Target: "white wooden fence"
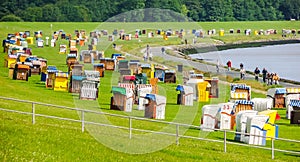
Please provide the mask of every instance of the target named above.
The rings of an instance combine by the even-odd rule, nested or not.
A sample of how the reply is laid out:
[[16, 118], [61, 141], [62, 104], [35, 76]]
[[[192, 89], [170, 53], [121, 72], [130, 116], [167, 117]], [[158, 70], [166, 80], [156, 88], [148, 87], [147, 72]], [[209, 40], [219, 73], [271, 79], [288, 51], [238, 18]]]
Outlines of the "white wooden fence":
[[[0, 99], [4, 100], [8, 100], [18, 102], [31, 104], [31, 112], [26, 112], [22, 111], [3, 108], [0, 107], [0, 111], [3, 111], [16, 113], [30, 115], [32, 116], [32, 124], [36, 124], [36, 117], [42, 117], [55, 119], [81, 123], [81, 131], [84, 132], [85, 130], [85, 124], [90, 124], [99, 126], [103, 126], [115, 128], [124, 129], [129, 131], [129, 139], [133, 137], [132, 131], [136, 131], [160, 134], [171, 136], [176, 136], [176, 144], [179, 145], [179, 138], [185, 138], [197, 140], [202, 140], [206, 141], [223, 143], [224, 148], [224, 152], [227, 152], [227, 144], [230, 144], [255, 148], [267, 150], [271, 150], [271, 158], [274, 159], [275, 157], [275, 151], [287, 153], [300, 156], [300, 151], [296, 151], [277, 149], [275, 147], [275, 140], [279, 140], [287, 142], [300, 143], [300, 141], [298, 140], [280, 138], [268, 137], [264, 138], [271, 138], [271, 147], [251, 145], [247, 144], [227, 141], [227, 134], [230, 133], [237, 134], [235, 133], [246, 135], [250, 135], [249, 133], [245, 133], [227, 130], [213, 129], [215, 131], [221, 131], [224, 135], [223, 140], [219, 140], [200, 137], [190, 136], [185, 135], [179, 133], [180, 127], [185, 127], [189, 128], [200, 129], [200, 126], [172, 122], [162, 121], [144, 118], [129, 116], [114, 114], [97, 111], [88, 110], [63, 106], [56, 105], [30, 101], [26, 100], [21, 100], [13, 98], [9, 98], [0, 96]], [[39, 105], [50, 107], [61, 109], [65, 109], [75, 111], [79, 111], [81, 115], [81, 119], [74, 119], [55, 116], [35, 113], [36, 108], [34, 106]], [[127, 118], [129, 123], [128, 127], [101, 123], [88, 121], [85, 120], [85, 113], [89, 113], [98, 114], [117, 117], [120, 118]], [[144, 129], [134, 128], [132, 124], [132, 120], [138, 120], [152, 122], [161, 123], [170, 125], [174, 125], [176, 128], [174, 133], [156, 131]], [[252, 136], [262, 137], [263, 136], [251, 135]]]

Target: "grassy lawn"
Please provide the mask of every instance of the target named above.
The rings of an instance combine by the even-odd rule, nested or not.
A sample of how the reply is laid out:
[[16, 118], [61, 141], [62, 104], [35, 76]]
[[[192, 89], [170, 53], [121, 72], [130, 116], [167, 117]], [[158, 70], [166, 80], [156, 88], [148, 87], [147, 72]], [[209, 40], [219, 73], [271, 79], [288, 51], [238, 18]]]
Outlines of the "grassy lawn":
[[[37, 117], [35, 125], [31, 124], [31, 116], [0, 111], [0, 161], [7, 161], [251, 161], [271, 161], [271, 151], [228, 144], [227, 153], [223, 153], [223, 143], [217, 143], [181, 138], [178, 147], [175, 143], [175, 138], [171, 136], [154, 136], [155, 141], [150, 134], [133, 131], [133, 137], [130, 142], [127, 131], [116, 131], [110, 128], [87, 125], [84, 133], [82, 133], [80, 123]], [[101, 79], [99, 91], [99, 99], [95, 101], [83, 101], [78, 99], [78, 94], [74, 94], [46, 89], [44, 83], [40, 82], [40, 76], [32, 75], [27, 82], [8, 79], [8, 68], [3, 67], [5, 55], [1, 46], [0, 61], [0, 96], [10, 97], [25, 100], [35, 101], [110, 113], [130, 116], [143, 117], [144, 113], [136, 110], [136, 104], [133, 111], [129, 113], [114, 110], [110, 110], [111, 85], [116, 83], [117, 77], [116, 72], [105, 71], [105, 77]], [[138, 23], [133, 24], [127, 23], [53, 23], [52, 31], [63, 29], [68, 33], [72, 33], [76, 29], [84, 29], [88, 32], [97, 29], [126, 29], [133, 32], [137, 29], [145, 29], [149, 31], [155, 29], [167, 29], [174, 25], [176, 29], [192, 29], [200, 26], [204, 29], [244, 29], [248, 28], [257, 29], [282, 28], [297, 28], [300, 22], [243, 22], [227, 23], [220, 22], [216, 23], [197, 23], [195, 27], [187, 24], [161, 23], [144, 24]], [[159, 83], [159, 94], [167, 96], [166, 121], [187, 123], [199, 126], [202, 106], [206, 104], [225, 102], [229, 96], [229, 89], [227, 85], [220, 84], [220, 99], [211, 99], [209, 103], [202, 103], [194, 102], [194, 107], [188, 107], [176, 105], [176, 84], [169, 84]], [[172, 36], [167, 42], [160, 37], [149, 39], [144, 36], [137, 40], [127, 41], [117, 40], [116, 44], [122, 47], [122, 51], [142, 56], [139, 50], [148, 44], [152, 46], [180, 44], [181, 40]], [[7, 33], [11, 33], [28, 30], [33, 31], [41, 30], [47, 35], [51, 33], [50, 23], [0, 23], [0, 37], [4, 39]], [[40, 48], [30, 45], [34, 55], [48, 59], [48, 65], [55, 65], [60, 70], [66, 72], [67, 68], [65, 63], [66, 55], [58, 53], [58, 45], [54, 48], [48, 47]], [[285, 110], [277, 110], [282, 118], [277, 123], [279, 127], [279, 137], [300, 140], [299, 127], [290, 125], [289, 120], [285, 119]], [[80, 112], [36, 105], [36, 113], [75, 119], [80, 119]], [[85, 120], [96, 122], [109, 123], [120, 126], [128, 127], [128, 119], [99, 115], [87, 114]], [[164, 130], [174, 133], [175, 128], [165, 124], [133, 120], [133, 128], [156, 130]], [[213, 132], [209, 133], [193, 128], [186, 129], [180, 126], [180, 134], [222, 140], [223, 132]], [[0, 107], [3, 108], [31, 112], [31, 104], [19, 103], [0, 99]], [[286, 149], [300, 152], [300, 143], [275, 141], [275, 147], [279, 149]], [[299, 157], [291, 154], [275, 152], [275, 161], [298, 161]], [[105, 42], [97, 46], [97, 50], [105, 50], [105, 56], [109, 58], [112, 53], [118, 52], [111, 48], [110, 42]], [[148, 153], [142, 153], [144, 144], [150, 144], [154, 149]], [[219, 40], [232, 42], [235, 36], [226, 35]], [[252, 92], [252, 98], [259, 97], [266, 97], [263, 94]], [[228, 133], [227, 140], [233, 142], [234, 134]], [[155, 58], [159, 62], [165, 64], [172, 62]], [[57, 44], [68, 44], [66, 40], [59, 40]], [[265, 90], [264, 84], [257, 87], [257, 89]], [[129, 151], [136, 152], [140, 149], [140, 154], [130, 154]], [[250, 81], [248, 84], [254, 87], [256, 84]], [[267, 147], [271, 147], [271, 142], [267, 140]], [[125, 146], [139, 146], [128, 148]], [[85, 46], [78, 49], [86, 49]], [[183, 82], [179, 79], [178, 83]]]

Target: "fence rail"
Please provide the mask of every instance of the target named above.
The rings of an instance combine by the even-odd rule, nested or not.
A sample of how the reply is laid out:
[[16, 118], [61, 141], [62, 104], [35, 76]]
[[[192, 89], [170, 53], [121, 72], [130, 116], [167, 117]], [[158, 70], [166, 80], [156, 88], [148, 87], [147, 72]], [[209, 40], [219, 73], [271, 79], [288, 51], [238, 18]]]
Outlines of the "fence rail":
[[[190, 136], [184, 135], [180, 135], [179, 128], [183, 127], [200, 129], [200, 126], [198, 126], [187, 124], [171, 122], [157, 120], [138, 117], [128, 116], [108, 113], [104, 112], [89, 110], [82, 109], [56, 105], [44, 103], [18, 99], [5, 97], [0, 96], [0, 99], [4, 100], [8, 100], [18, 102], [31, 104], [31, 112], [27, 112], [16, 110], [1, 108], [0, 107], [0, 111], [4, 111], [28, 115], [32, 115], [32, 124], [36, 123], [35, 117], [43, 117], [48, 118], [68, 121], [81, 123], [81, 131], [84, 132], [85, 130], [85, 124], [89, 124], [93, 125], [102, 126], [127, 130], [129, 131], [129, 139], [133, 138], [132, 137], [132, 131], [135, 131], [151, 133], [166, 135], [176, 137], [176, 144], [179, 145], [179, 138], [183, 138], [208, 141], [213, 142], [224, 143], [224, 152], [227, 152], [227, 144], [257, 148], [267, 150], [271, 150], [271, 158], [274, 159], [275, 157], [275, 151], [293, 154], [300, 155], [300, 150], [299, 152], [295, 151], [276, 149], [274, 144], [275, 140], [279, 140], [283, 141], [288, 142], [300, 143], [300, 141], [292, 139], [278, 138], [262, 136], [254, 135], [247, 133], [237, 132], [229, 130], [211, 129], [213, 131], [219, 131], [224, 133], [223, 140], [219, 140], [200, 137]], [[235, 142], [227, 141], [227, 133], [231, 133], [245, 135], [249, 135], [258, 137], [271, 138], [271, 148], [267, 147], [254, 145], [250, 145], [245, 143], [239, 143]], [[42, 114], [38, 114], [35, 112], [36, 108], [35, 105], [40, 105], [44, 106], [70, 110], [75, 111], [79, 111], [81, 115], [81, 120]], [[128, 127], [109, 124], [94, 122], [85, 120], [85, 114], [87, 113], [98, 114], [128, 119]], [[156, 131], [144, 129], [134, 128], [132, 125], [132, 120], [138, 120], [152, 122], [167, 124], [175, 126], [175, 132], [173, 133]]]

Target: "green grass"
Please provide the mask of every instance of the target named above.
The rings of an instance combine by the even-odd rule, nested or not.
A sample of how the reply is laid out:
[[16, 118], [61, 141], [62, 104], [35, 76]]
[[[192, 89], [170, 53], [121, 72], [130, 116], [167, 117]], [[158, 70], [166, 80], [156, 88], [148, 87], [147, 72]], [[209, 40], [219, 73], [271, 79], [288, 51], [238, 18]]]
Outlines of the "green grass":
[[[133, 155], [115, 150], [105, 145], [122, 139], [129, 140], [127, 131], [120, 137], [106, 134], [112, 129], [98, 128], [103, 131], [95, 135], [96, 129], [92, 126], [88, 126], [83, 134], [79, 123], [36, 117], [36, 125], [31, 125], [31, 116], [0, 111], [0, 161], [7, 161], [251, 161], [271, 161], [271, 151], [232, 145], [228, 145], [227, 153], [223, 153], [223, 144], [180, 138], [180, 146], [176, 146], [174, 137], [167, 138], [174, 142], [164, 148], [150, 153]], [[105, 76], [101, 81], [99, 94], [100, 98], [96, 101], [79, 101], [78, 95], [65, 92], [56, 92], [50, 89], [46, 89], [44, 83], [40, 83], [40, 76], [34, 75], [27, 82], [8, 79], [8, 68], [0, 67], [0, 95], [20, 99], [54, 104], [125, 115], [143, 117], [143, 112], [135, 111], [127, 113], [110, 109], [111, 85], [116, 82], [118, 77], [115, 73], [106, 71]], [[175, 88], [178, 84], [167, 84], [159, 83], [159, 93], [167, 96], [166, 121], [199, 124], [201, 116], [201, 108], [205, 104], [224, 102], [228, 100], [229, 87], [220, 83], [220, 98], [212, 100], [208, 103], [200, 103], [194, 102], [194, 108], [176, 105], [176, 95]], [[142, 36], [140, 44], [137, 40], [127, 41], [116, 40], [117, 45], [122, 47], [122, 51], [139, 55], [139, 50], [149, 44], [153, 46], [175, 44], [180, 44], [180, 40], [176, 38], [170, 38], [167, 42], [161, 38], [148, 39]], [[235, 28], [245, 28], [266, 29], [274, 27], [297, 28], [298, 22], [292, 25], [288, 22], [265, 22], [263, 26], [256, 22], [236, 22], [235, 27], [231, 27], [229, 23], [199, 23], [204, 29]], [[51, 32], [50, 23], [0, 23], [0, 38], [5, 38], [7, 33], [11, 33], [28, 30], [32, 31], [41, 30], [46, 34]], [[53, 48], [49, 47], [37, 48], [32, 44], [33, 54], [47, 59], [49, 65], [56, 65], [60, 71], [68, 71], [65, 62], [66, 55], [58, 54], [58, 47]], [[76, 29], [84, 29], [88, 32], [97, 28], [102, 29], [121, 29], [119, 23], [106, 24], [90, 23], [53, 23], [53, 31], [62, 29], [68, 33], [72, 33]], [[285, 110], [277, 110], [282, 118], [277, 122], [280, 127], [280, 137], [300, 140], [299, 127], [289, 125], [289, 120], [285, 119]], [[80, 119], [80, 113], [73, 111], [36, 105], [36, 113], [51, 115], [75, 119]], [[128, 126], [128, 120], [111, 117], [98, 116], [89, 114], [86, 119], [97, 122], [109, 122], [119, 126]], [[153, 123], [133, 120], [133, 127], [154, 130], [169, 129], [166, 131], [174, 131], [174, 128], [165, 128], [165, 124]], [[0, 100], [0, 107], [10, 109], [31, 112], [31, 105], [10, 101]], [[193, 128], [186, 130], [185, 135], [200, 137], [206, 136], [212, 139], [222, 139], [222, 132], [207, 133]], [[299, 144], [275, 141], [276, 148], [299, 151]], [[297, 161], [299, 156], [276, 152], [275, 157], [276, 161]], [[110, 42], [106, 42], [97, 50], [105, 50], [105, 56], [109, 58], [112, 53], [118, 52], [111, 48]], [[138, 28], [142, 29], [144, 24], [133, 24], [125, 23], [121, 27], [133, 31]], [[141, 143], [151, 143], [159, 145], [161, 141], [154, 141], [146, 137]], [[160, 63], [170, 65], [175, 63], [159, 58], [153, 58]], [[147, 28], [151, 29], [164, 27], [162, 23], [151, 24]], [[98, 142], [94, 137], [104, 137], [109, 140]], [[0, 65], [4, 64], [4, 53], [0, 53]], [[252, 92], [252, 97], [264, 97], [264, 95]], [[133, 138], [137, 138], [142, 133], [134, 131]], [[176, 25], [169, 23], [177, 29], [188, 27]], [[227, 140], [233, 140], [234, 134], [228, 134]], [[184, 132], [184, 128], [180, 128], [180, 133]], [[66, 40], [58, 43], [67, 44]], [[270, 148], [270, 140], [266, 145]], [[224, 35], [228, 40], [230, 36]], [[129, 149], [139, 149], [133, 147]], [[123, 144], [132, 144], [128, 142]], [[101, 119], [109, 119], [107, 121]]]

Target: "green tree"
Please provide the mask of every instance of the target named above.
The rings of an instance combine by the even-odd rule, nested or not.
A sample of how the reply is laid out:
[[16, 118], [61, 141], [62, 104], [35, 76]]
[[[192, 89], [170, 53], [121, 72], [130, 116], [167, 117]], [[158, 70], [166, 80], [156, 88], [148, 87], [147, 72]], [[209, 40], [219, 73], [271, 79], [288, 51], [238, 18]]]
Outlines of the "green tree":
[[23, 13], [21, 17], [24, 21], [33, 21], [31, 22], [38, 21], [44, 21], [43, 17], [43, 13], [42, 8], [38, 7], [31, 7], [27, 8], [27, 9], [23, 11]]
[[50, 22], [55, 22], [59, 20], [59, 17], [61, 13], [60, 12], [59, 8], [52, 4], [48, 4], [42, 7], [43, 17], [43, 21]]
[[23, 20], [19, 17], [16, 16], [12, 14], [7, 15], [3, 16], [0, 20], [2, 22], [22, 22]]

